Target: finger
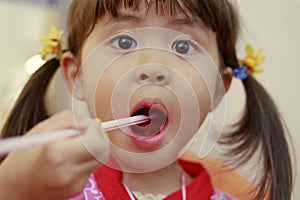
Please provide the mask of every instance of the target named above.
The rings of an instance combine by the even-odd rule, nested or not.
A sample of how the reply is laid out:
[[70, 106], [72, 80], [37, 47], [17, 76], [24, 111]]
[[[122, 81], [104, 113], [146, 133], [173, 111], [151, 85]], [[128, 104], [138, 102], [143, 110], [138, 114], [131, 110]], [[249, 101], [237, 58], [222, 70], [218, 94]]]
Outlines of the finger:
[[86, 132], [82, 135], [79, 138], [86, 149], [91, 155], [99, 161], [103, 162], [108, 160], [110, 145], [110, 143], [106, 133], [102, 128], [101, 125], [101, 121], [97, 119], [98, 120], [93, 120], [93, 121], [86, 130]]
[[84, 130], [90, 124], [91, 120], [83, 117], [68, 110], [66, 110], [54, 115], [51, 117], [41, 122], [28, 132], [28, 134], [33, 134], [47, 132], [55, 131], [65, 129], [71, 129]]
[[97, 160], [103, 163], [107, 161], [109, 156], [109, 149], [110, 147], [108, 138], [103, 130], [100, 126], [100, 122], [96, 120], [93, 120], [88, 127], [84, 133], [75, 138], [53, 144], [57, 153], [61, 153], [66, 159], [69, 159], [76, 163], [81, 163], [93, 160]]
[[89, 160], [91, 161], [83, 162], [81, 163], [76, 165], [77, 169], [76, 169], [78, 173], [80, 173], [90, 175], [92, 173], [97, 169], [102, 166], [103, 166], [103, 163], [99, 162], [101, 161], [95, 160]]

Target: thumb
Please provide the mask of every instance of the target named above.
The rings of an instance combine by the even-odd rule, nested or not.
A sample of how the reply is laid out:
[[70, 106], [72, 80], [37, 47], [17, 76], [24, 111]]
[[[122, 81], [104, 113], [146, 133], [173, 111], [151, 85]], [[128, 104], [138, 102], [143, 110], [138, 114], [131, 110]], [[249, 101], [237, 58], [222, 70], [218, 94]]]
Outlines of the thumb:
[[97, 119], [94, 119], [90, 124], [86, 130], [84, 134], [80, 135], [79, 137], [82, 143], [90, 154], [99, 161], [103, 163], [106, 163], [109, 157], [110, 147], [110, 143], [108, 137], [106, 133], [101, 127], [101, 121]]

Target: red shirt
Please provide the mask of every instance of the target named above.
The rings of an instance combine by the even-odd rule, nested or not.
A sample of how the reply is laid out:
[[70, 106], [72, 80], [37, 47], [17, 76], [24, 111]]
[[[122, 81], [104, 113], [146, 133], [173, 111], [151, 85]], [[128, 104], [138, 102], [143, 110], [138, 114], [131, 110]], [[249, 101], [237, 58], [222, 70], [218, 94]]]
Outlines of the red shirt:
[[[209, 175], [200, 163], [194, 163], [187, 161], [179, 160], [179, 163], [184, 170], [193, 178], [192, 182], [188, 185], [186, 187], [187, 200], [210, 200], [213, 195], [214, 195], [214, 191]], [[105, 165], [94, 172], [94, 176], [97, 184], [103, 195], [106, 200], [130, 200], [129, 195], [122, 181], [122, 173], [118, 170], [109, 167]], [[167, 196], [164, 200], [176, 200], [181, 199], [181, 189]]]

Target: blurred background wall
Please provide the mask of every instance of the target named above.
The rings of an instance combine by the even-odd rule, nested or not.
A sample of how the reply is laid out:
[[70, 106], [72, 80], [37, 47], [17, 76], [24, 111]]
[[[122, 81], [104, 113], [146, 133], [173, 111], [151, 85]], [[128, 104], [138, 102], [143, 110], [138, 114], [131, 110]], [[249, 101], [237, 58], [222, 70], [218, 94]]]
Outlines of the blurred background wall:
[[[291, 139], [295, 148], [295, 157], [294, 170], [296, 181], [294, 192], [294, 199], [300, 199], [300, 191], [295, 188], [300, 188], [300, 177], [298, 173], [300, 162], [300, 134], [298, 133], [300, 129], [299, 117], [300, 111], [300, 81], [299, 77], [300, 71], [300, 21], [300, 0], [290, 0], [286, 1], [278, 0], [238, 0], [237, 5], [239, 9], [242, 20], [242, 31], [237, 48], [242, 57], [245, 45], [249, 43], [253, 44], [255, 48], [260, 47], [267, 56], [266, 60], [263, 64], [265, 71], [258, 76], [258, 80], [264, 85], [274, 98], [280, 109], [286, 121], [291, 133]], [[0, 95], [1, 99], [0, 108], [0, 125], [2, 124], [13, 103], [30, 74], [26, 67], [26, 63], [32, 56], [36, 55], [42, 44], [40, 38], [49, 32], [51, 25], [55, 25], [63, 29], [65, 25], [66, 13], [70, 0], [0, 0], [0, 58], [1, 62], [0, 69]], [[227, 102], [228, 112], [228, 117], [225, 123], [232, 123], [237, 119], [242, 109], [244, 101], [242, 88], [240, 82], [235, 80], [228, 94]], [[192, 151], [198, 151], [197, 141], [192, 147]]]

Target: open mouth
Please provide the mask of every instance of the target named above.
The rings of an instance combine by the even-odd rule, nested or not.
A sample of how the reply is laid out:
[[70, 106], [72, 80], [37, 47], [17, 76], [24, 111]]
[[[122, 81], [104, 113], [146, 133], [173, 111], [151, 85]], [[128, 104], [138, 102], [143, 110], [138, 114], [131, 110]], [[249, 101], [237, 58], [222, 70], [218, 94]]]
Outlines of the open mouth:
[[142, 115], [149, 116], [151, 120], [147, 121], [147, 122], [132, 126], [131, 127], [132, 132], [137, 136], [142, 137], [151, 137], [160, 134], [164, 129], [168, 123], [168, 118], [166, 110], [162, 105], [158, 104], [154, 104], [150, 105], [144, 105], [138, 108], [131, 116]]

